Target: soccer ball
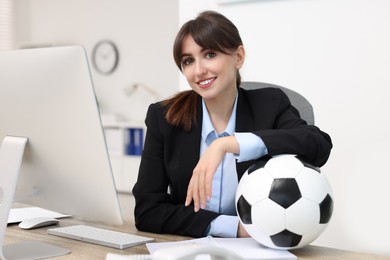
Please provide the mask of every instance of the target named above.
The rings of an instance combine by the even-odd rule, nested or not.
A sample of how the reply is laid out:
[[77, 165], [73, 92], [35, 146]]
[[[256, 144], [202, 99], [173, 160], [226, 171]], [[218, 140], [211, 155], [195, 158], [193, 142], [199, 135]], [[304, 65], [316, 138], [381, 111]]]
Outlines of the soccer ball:
[[268, 247], [276, 249], [291, 249], [300, 248], [311, 243], [322, 233], [328, 224], [332, 215], [333, 207], [332, 191], [328, 181], [318, 168], [311, 165], [298, 156], [292, 155], [280, 155], [260, 160], [249, 168], [242, 177], [238, 185], [235, 200], [237, 213], [243, 226], [250, 236], [260, 243]]

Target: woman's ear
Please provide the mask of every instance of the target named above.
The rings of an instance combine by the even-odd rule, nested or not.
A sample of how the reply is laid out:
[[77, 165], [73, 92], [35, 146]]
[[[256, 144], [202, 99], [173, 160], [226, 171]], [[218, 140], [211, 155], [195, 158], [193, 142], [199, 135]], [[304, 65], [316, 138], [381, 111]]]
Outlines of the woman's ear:
[[237, 49], [235, 53], [236, 57], [236, 69], [240, 69], [243, 65], [245, 58], [245, 50], [243, 46], [241, 44]]

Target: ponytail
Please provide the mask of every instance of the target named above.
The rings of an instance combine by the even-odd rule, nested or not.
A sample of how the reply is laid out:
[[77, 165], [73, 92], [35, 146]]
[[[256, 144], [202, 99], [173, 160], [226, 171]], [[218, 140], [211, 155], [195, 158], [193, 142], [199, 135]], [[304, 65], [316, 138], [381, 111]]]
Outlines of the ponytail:
[[197, 109], [199, 96], [196, 92], [192, 90], [180, 92], [174, 96], [166, 100], [162, 101], [162, 105], [167, 108], [165, 116], [166, 119], [169, 124], [176, 127], [182, 127], [186, 131], [190, 131], [192, 127], [196, 124]]

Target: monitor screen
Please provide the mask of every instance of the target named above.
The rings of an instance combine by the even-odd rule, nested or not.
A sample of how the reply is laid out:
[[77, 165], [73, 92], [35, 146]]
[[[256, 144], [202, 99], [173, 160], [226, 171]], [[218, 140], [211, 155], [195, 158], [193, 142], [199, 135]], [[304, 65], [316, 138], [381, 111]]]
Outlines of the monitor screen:
[[0, 51], [0, 144], [6, 136], [27, 137], [28, 141], [24, 153], [15, 195], [15, 201], [93, 220], [116, 224], [122, 224], [122, 217], [99, 113], [86, 53], [82, 47], [77, 46], [56, 47], [5, 51]]

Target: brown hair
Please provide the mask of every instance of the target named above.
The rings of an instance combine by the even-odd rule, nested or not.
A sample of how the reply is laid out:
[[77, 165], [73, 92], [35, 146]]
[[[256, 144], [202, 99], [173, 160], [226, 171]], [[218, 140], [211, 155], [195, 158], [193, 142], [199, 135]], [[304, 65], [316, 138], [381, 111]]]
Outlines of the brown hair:
[[[205, 49], [222, 52], [229, 55], [230, 51], [235, 51], [239, 46], [243, 44], [237, 28], [231, 21], [221, 14], [213, 11], [204, 11], [198, 15], [196, 19], [189, 21], [183, 25], [178, 33], [174, 42], [173, 51], [174, 60], [181, 72], [182, 70], [182, 65], [181, 61], [182, 55], [182, 45], [185, 38], [190, 35], [198, 45]], [[162, 104], [167, 107], [166, 118], [169, 123], [174, 126], [182, 127], [188, 132], [191, 128], [193, 123], [196, 123], [196, 114], [199, 96], [194, 90], [182, 91], [167, 100], [164, 100]], [[237, 69], [236, 87], [238, 87], [241, 82], [241, 77]]]

